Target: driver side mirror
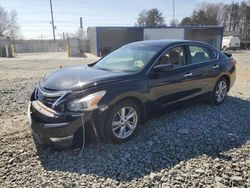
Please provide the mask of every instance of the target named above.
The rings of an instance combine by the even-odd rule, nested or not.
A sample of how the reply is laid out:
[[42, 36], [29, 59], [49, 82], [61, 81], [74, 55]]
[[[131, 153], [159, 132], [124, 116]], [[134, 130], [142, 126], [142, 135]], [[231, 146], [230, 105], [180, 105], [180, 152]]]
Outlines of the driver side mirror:
[[158, 72], [164, 72], [172, 70], [174, 68], [173, 64], [158, 64], [160, 65], [156, 65], [154, 68], [155, 71]]

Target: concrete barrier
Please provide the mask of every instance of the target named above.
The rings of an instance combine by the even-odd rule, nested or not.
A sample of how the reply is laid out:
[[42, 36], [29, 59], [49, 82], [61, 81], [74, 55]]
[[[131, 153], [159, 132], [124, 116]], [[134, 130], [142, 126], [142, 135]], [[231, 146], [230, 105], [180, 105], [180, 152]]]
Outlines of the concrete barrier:
[[0, 57], [15, 57], [15, 48], [14, 46], [8, 37], [0, 37]]
[[67, 41], [65, 40], [56, 40], [56, 42], [55, 42], [52, 40], [16, 40], [15, 42], [16, 48], [16, 52], [19, 53], [23, 53], [40, 52], [61, 52], [65, 51], [66, 53], [67, 47], [66, 49]]
[[83, 54], [90, 51], [89, 42], [87, 39], [72, 38], [68, 38], [67, 41], [68, 42], [67, 46], [68, 56], [71, 57], [81, 57], [85, 55]]

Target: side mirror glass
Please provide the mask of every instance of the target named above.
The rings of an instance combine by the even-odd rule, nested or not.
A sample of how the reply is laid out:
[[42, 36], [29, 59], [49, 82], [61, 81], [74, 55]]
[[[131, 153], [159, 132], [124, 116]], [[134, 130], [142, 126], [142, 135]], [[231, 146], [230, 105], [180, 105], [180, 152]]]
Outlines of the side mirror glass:
[[155, 71], [160, 72], [164, 72], [172, 70], [174, 68], [173, 64], [159, 64], [161, 65], [156, 65], [154, 68]]

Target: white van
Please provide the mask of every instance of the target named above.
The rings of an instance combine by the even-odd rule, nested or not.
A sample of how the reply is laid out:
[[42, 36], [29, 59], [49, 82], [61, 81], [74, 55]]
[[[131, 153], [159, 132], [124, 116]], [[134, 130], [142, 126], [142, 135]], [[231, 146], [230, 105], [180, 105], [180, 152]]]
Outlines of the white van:
[[227, 50], [230, 49], [234, 50], [239, 49], [240, 45], [240, 41], [239, 37], [235, 36], [227, 36], [223, 37], [222, 43], [222, 47], [225, 52]]

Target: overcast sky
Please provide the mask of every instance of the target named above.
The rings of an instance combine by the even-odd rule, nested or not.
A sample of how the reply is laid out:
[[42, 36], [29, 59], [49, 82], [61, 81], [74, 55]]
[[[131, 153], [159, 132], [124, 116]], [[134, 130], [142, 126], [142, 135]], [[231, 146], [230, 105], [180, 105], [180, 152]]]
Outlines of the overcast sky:
[[[167, 25], [173, 17], [173, 0], [52, 0], [54, 13], [54, 18], [57, 37], [64, 32], [75, 32], [79, 27], [79, 18], [83, 16], [83, 23], [85, 30], [89, 26], [134, 26], [137, 19], [138, 15], [142, 9], [158, 8], [163, 14]], [[9, 11], [12, 10], [16, 10], [18, 14], [18, 23], [21, 29], [21, 33], [24, 38], [52, 38], [52, 28], [50, 23], [51, 19], [49, 0], [0, 0], [0, 5]], [[180, 22], [183, 17], [190, 16], [193, 10], [200, 5], [203, 1], [193, 0], [175, 0], [175, 13], [176, 17]], [[209, 0], [209, 3], [231, 3], [231, 0]], [[236, 0], [233, 2], [242, 2]]]

